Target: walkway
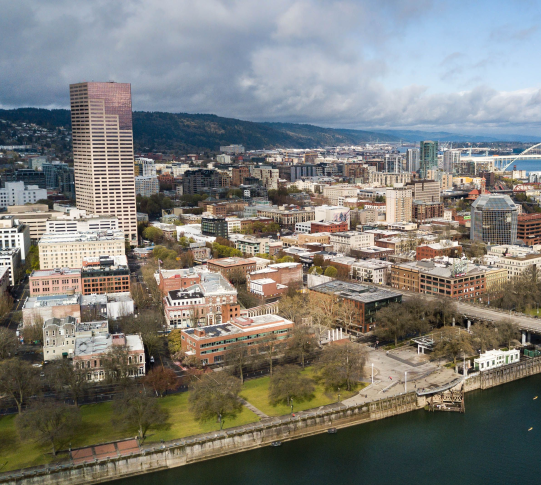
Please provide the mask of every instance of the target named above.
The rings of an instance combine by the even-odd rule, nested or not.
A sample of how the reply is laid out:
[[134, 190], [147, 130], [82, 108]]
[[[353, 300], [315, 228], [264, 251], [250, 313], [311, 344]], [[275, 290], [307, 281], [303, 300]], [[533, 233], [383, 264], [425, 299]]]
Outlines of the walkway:
[[240, 402], [248, 409], [257, 415], [260, 419], [265, 419], [270, 417], [264, 413], [247, 401], [241, 398], [239, 398]]

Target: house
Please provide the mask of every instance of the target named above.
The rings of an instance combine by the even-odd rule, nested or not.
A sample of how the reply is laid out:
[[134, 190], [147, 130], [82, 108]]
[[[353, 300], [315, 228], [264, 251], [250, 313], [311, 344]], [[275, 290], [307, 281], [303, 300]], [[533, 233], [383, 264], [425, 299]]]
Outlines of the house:
[[518, 349], [506, 350], [508, 351], [500, 350], [491, 350], [480, 354], [479, 358], [474, 359], [474, 367], [476, 371], [484, 371], [510, 364], [520, 362], [520, 352]]

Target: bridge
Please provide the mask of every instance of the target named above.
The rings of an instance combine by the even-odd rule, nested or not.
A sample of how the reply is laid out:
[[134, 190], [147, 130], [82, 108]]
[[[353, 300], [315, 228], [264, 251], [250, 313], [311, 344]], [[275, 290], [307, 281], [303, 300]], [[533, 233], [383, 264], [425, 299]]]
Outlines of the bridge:
[[487, 155], [483, 156], [474, 156], [470, 154], [461, 156], [461, 161], [472, 161], [478, 163], [489, 163], [495, 170], [504, 171], [516, 162], [522, 160], [541, 160], [541, 142], [528, 148], [518, 155], [514, 154], [501, 156], [495, 155], [491, 156]]

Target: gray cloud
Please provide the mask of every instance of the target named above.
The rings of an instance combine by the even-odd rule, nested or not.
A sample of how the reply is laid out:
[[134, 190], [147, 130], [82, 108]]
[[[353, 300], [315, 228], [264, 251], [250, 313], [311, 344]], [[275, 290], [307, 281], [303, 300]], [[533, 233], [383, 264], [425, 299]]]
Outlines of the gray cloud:
[[[246, 119], [309, 122], [332, 126], [360, 127], [502, 125], [508, 123], [541, 123], [540, 90], [499, 92], [482, 85], [461, 93], [431, 94], [425, 86], [413, 85], [391, 90], [384, 86], [390, 71], [386, 61], [389, 38], [406, 35], [407, 28], [433, 7], [431, 0], [274, 0], [270, 2], [254, 0], [163, 0], [156, 2], [137, 0], [110, 1], [34, 0], [0, 0], [0, 51], [0, 107], [29, 106], [64, 107], [68, 106], [68, 84], [85, 80], [114, 80], [132, 83], [134, 109], [210, 113]], [[449, 69], [447, 76], [459, 76], [462, 54], [453, 52], [441, 63]]]

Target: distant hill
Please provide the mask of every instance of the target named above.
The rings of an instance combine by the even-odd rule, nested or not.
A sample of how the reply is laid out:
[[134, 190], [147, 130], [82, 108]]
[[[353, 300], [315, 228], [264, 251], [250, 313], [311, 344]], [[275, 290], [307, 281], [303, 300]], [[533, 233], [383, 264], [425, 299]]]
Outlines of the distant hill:
[[[393, 135], [366, 131], [324, 128], [312, 125], [288, 123], [260, 123], [220, 117], [208, 114], [195, 114], [156, 112], [133, 112], [134, 143], [137, 150], [158, 152], [169, 150], [184, 152], [209, 150], [213, 151], [218, 150], [221, 145], [242, 144], [248, 149], [283, 148], [312, 148], [341, 145], [353, 145], [376, 141], [396, 141], [400, 139]], [[70, 127], [70, 111], [60, 109], [52, 110], [32, 108], [20, 108], [11, 110], [0, 110], [0, 118], [18, 123], [34, 123], [47, 128]]]

